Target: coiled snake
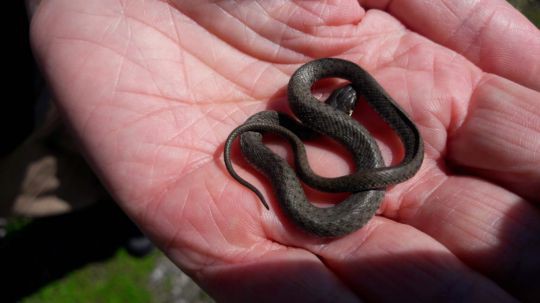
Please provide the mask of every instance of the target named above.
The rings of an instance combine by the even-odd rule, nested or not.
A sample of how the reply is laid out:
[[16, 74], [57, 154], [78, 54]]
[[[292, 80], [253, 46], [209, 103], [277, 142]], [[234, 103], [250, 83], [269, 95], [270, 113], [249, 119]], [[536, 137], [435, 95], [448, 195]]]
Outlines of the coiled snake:
[[[380, 204], [387, 186], [405, 181], [414, 175], [419, 169], [423, 160], [423, 143], [419, 131], [408, 116], [374, 79], [371, 75], [354, 63], [342, 59], [326, 58], [309, 62], [302, 66], [293, 74], [288, 85], [288, 98], [291, 109], [300, 122], [285, 114], [274, 111], [263, 111], [252, 116], [243, 124], [232, 131], [226, 141], [224, 159], [227, 170], [239, 182], [257, 194], [267, 209], [268, 207], [260, 191], [239, 176], [233, 168], [230, 157], [231, 147], [235, 138], [240, 135], [241, 151], [248, 162], [268, 177], [275, 191], [278, 200], [285, 214], [301, 228], [308, 232], [325, 237], [336, 237], [350, 233], [362, 227], [374, 215]], [[304, 145], [302, 139], [314, 138], [319, 135], [326, 135], [341, 143], [352, 153], [355, 164], [355, 171], [351, 174], [334, 178], [326, 178], [315, 174], [309, 166]], [[349, 116], [356, 103], [356, 92], [364, 96], [368, 103], [397, 134], [405, 149], [404, 156], [399, 164], [385, 168], [379, 148], [370, 133], [361, 125]], [[308, 201], [302, 188], [298, 176], [309, 186], [325, 192], [348, 192], [352, 193], [348, 198], [332, 207], [317, 207]], [[287, 139], [293, 148], [297, 173], [291, 168], [287, 162], [264, 145], [262, 141], [262, 135], [265, 131], [275, 133]], [[330, 77], [342, 78], [350, 81], [350, 85], [334, 92], [325, 103], [319, 101], [311, 94], [311, 87], [318, 80]]]

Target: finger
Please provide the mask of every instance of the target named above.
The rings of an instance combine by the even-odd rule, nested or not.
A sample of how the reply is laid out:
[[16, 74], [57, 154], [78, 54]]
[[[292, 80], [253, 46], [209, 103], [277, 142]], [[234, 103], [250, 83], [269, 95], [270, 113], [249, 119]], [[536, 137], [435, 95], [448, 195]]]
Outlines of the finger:
[[468, 171], [490, 179], [521, 195], [539, 203], [540, 188], [540, 93], [526, 88], [499, 77], [487, 76], [484, 80], [480, 81], [473, 93], [468, 112], [464, 121], [454, 133], [450, 133], [448, 143], [448, 156], [452, 163], [464, 168]]
[[442, 0], [433, 1], [409, 0], [384, 1], [366, 0], [360, 0], [361, 4], [368, 8], [384, 9], [397, 18], [408, 27], [436, 42], [446, 46], [462, 54], [477, 65], [486, 71], [497, 74], [534, 89], [540, 90], [540, 57], [536, 54], [540, 53], [540, 31], [521, 14], [504, 0], [468, 1], [460, 0], [456, 1]]
[[374, 219], [360, 231], [347, 237], [337, 240], [325, 245], [315, 246], [309, 248], [320, 255], [325, 264], [330, 268], [364, 299], [368, 301], [389, 302], [395, 302], [398, 297], [400, 301], [411, 302], [454, 302], [458, 301], [473, 302], [512, 302], [513, 298], [491, 281], [471, 270], [442, 245], [425, 234], [409, 226], [378, 217]]
[[396, 217], [401, 222], [409, 224], [426, 233], [444, 245], [461, 260], [469, 266], [495, 281], [513, 295], [528, 302], [538, 302], [540, 298], [540, 289], [536, 286], [540, 273], [540, 263], [538, 257], [540, 253], [540, 212], [532, 205], [518, 196], [506, 190], [484, 181], [469, 177], [439, 177], [426, 180], [403, 196], [400, 210]]
[[198, 282], [219, 302], [362, 302], [359, 298], [333, 273], [314, 255], [300, 249], [288, 248], [274, 249], [250, 262], [244, 262], [224, 265], [210, 266], [200, 271]]

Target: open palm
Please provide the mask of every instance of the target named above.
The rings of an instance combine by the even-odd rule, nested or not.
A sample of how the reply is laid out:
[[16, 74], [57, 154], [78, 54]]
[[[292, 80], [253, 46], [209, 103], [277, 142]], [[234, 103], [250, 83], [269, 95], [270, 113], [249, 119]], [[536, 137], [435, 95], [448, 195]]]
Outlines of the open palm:
[[[41, 2], [32, 23], [34, 49], [62, 110], [80, 140], [85, 154], [118, 203], [170, 258], [219, 301], [315, 301], [356, 302], [364, 299], [378, 301], [512, 301], [516, 298], [532, 301], [540, 299], [536, 282], [540, 279], [540, 212], [536, 209], [540, 190], [540, 33], [504, 1], [361, 1], [297, 1], [293, 2], [263, 1], [170, 1], [50, 0]], [[223, 143], [229, 132], [252, 114], [270, 107], [286, 110], [285, 87], [293, 71], [308, 60], [322, 57], [338, 57], [354, 61], [370, 71], [416, 122], [424, 138], [427, 153], [421, 171], [412, 179], [388, 190], [379, 215], [359, 231], [337, 240], [319, 239], [303, 234], [283, 217], [265, 180], [238, 165], [239, 172], [270, 196], [272, 211], [266, 211], [253, 194], [234, 181], [223, 168]], [[333, 176], [347, 173], [349, 165], [330, 149], [308, 146], [311, 164], [319, 174]], [[388, 162], [395, 153], [387, 129], [375, 131]]]

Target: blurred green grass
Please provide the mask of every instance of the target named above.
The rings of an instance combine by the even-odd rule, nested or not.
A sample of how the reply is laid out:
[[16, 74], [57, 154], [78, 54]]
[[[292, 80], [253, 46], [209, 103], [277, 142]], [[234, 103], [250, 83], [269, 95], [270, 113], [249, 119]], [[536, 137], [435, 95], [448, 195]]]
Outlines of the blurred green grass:
[[69, 274], [65, 277], [52, 283], [41, 289], [36, 293], [22, 300], [23, 303], [40, 303], [44, 302], [67, 303], [77, 302], [86, 303], [118, 303], [122, 302], [141, 303], [153, 302], [154, 295], [149, 285], [149, 276], [153, 269], [157, 259], [160, 254], [158, 252], [154, 252], [143, 258], [137, 258], [129, 255], [124, 249], [120, 249], [115, 256], [105, 262], [90, 264]]

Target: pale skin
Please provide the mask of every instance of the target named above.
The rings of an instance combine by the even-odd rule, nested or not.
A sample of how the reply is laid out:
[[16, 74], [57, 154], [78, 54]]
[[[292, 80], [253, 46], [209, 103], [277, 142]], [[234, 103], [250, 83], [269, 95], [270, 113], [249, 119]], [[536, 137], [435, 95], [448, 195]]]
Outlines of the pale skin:
[[[285, 1], [237, 2], [175, 1], [41, 0], [32, 18], [32, 41], [35, 53], [62, 112], [80, 142], [84, 154], [121, 207], [164, 252], [218, 301], [237, 302], [269, 302], [287, 299], [292, 302], [433, 301], [507, 302], [540, 300], [540, 290], [536, 283], [540, 277], [540, 210], [540, 31], [503, 0], [465, 1]], [[388, 190], [378, 214], [363, 229], [340, 239], [321, 239], [304, 234], [283, 216], [266, 180], [243, 163], [237, 153], [234, 158], [239, 173], [262, 190], [270, 202], [271, 211], [265, 210], [255, 195], [228, 176], [223, 164], [223, 144], [229, 132], [254, 113], [270, 108], [286, 110], [285, 87], [293, 71], [303, 63], [319, 57], [337, 57], [354, 61], [369, 71], [417, 123], [425, 143], [425, 161], [417, 176]], [[335, 176], [351, 171], [342, 154], [322, 144], [308, 145], [310, 163], [320, 175]], [[390, 134], [363, 104], [354, 117], [371, 124], [388, 164], [399, 158], [400, 150]], [[287, 151], [281, 143], [274, 145], [278, 152]], [[321, 200], [322, 196], [311, 192], [312, 199]]]

